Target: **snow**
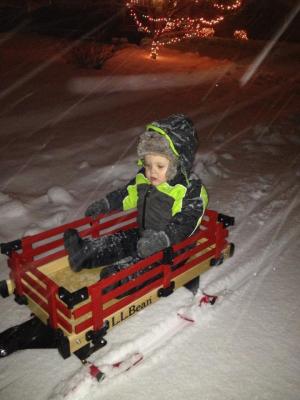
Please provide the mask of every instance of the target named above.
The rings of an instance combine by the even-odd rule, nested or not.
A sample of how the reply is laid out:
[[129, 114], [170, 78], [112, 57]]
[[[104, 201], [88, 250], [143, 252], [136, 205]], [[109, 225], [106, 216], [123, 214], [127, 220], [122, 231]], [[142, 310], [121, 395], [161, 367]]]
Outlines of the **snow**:
[[[236, 244], [236, 254], [221, 266], [210, 270], [201, 276], [200, 287], [206, 293], [228, 293], [213, 307], [198, 308], [190, 292], [183, 288], [122, 323], [107, 334], [108, 345], [90, 357], [98, 365], [113, 362], [136, 350], [144, 353], [144, 359], [138, 366], [102, 384], [86, 380], [67, 398], [74, 399], [110, 399], [117, 396], [121, 400], [146, 398], [223, 400], [242, 399], [300, 399], [300, 299], [299, 238], [300, 206], [299, 63], [299, 45], [282, 43], [275, 47], [248, 82], [241, 87], [240, 81], [265, 44], [256, 42], [238, 48], [234, 57], [228, 42], [212, 47], [207, 42], [207, 57], [202, 47], [201, 54], [181, 50], [163, 50], [158, 60], [150, 60], [145, 49], [129, 46], [117, 51], [101, 70], [84, 70], [67, 63], [64, 58], [66, 44], [57, 40], [35, 36], [4, 36], [0, 37], [1, 48], [0, 81], [1, 168], [0, 189], [0, 241], [5, 242], [41, 231], [81, 217], [89, 203], [128, 181], [137, 171], [135, 150], [138, 136], [150, 121], [181, 111], [190, 116], [198, 129], [200, 144], [195, 163], [195, 171], [200, 174], [209, 191], [210, 208], [235, 216], [236, 224], [230, 231], [230, 240]], [[59, 399], [67, 384], [78, 382], [78, 374], [85, 374], [75, 356], [63, 360], [56, 350], [28, 350], [18, 352], [0, 361], [0, 396], [6, 399]], [[11, 297], [0, 300], [1, 319], [0, 331], [29, 318], [28, 308], [17, 305]], [[178, 324], [178, 309], [189, 313], [195, 322]], [[7, 257], [1, 256], [0, 279], [8, 279]]]

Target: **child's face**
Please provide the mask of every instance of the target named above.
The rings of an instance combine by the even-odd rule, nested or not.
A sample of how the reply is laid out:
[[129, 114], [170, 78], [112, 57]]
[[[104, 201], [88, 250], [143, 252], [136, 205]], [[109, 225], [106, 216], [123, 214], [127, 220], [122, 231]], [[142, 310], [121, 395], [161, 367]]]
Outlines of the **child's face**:
[[148, 180], [150, 181], [153, 186], [156, 186], [167, 181], [167, 171], [169, 166], [169, 162], [168, 158], [158, 154], [149, 154], [145, 155], [144, 160], [145, 174]]

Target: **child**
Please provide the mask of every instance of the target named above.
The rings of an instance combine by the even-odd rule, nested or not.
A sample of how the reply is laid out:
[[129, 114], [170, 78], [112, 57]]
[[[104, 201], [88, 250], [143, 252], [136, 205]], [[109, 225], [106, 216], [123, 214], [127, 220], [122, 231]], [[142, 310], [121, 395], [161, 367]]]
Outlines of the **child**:
[[70, 265], [72, 270], [77, 272], [84, 268], [92, 268], [118, 262], [125, 259], [123, 263], [119, 263], [109, 269], [103, 269], [102, 277], [110, 275], [141, 259], [183, 240], [194, 232], [199, 225], [208, 201], [206, 191], [200, 179], [190, 177], [193, 162], [198, 143], [195, 129], [190, 119], [180, 113], [147, 125], [145, 132], [140, 137], [137, 152], [141, 168], [136, 176], [124, 187], [108, 194], [102, 199], [91, 204], [86, 211], [85, 216], [95, 217], [101, 213], [107, 213], [113, 210], [127, 210], [137, 208], [138, 212], [138, 228], [120, 232], [97, 239], [81, 239], [76, 229], [70, 229], [64, 233], [65, 247], [69, 256]]

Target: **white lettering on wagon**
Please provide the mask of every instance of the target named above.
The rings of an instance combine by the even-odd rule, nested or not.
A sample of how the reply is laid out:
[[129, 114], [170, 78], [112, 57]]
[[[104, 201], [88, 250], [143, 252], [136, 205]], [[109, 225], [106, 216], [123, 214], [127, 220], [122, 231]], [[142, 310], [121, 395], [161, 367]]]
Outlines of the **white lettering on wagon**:
[[148, 306], [152, 304], [152, 299], [151, 297], [142, 302], [141, 303], [136, 305], [136, 304], [131, 305], [129, 308], [124, 311], [122, 311], [118, 314], [113, 316], [111, 321], [112, 325], [112, 327], [116, 325], [135, 314]]

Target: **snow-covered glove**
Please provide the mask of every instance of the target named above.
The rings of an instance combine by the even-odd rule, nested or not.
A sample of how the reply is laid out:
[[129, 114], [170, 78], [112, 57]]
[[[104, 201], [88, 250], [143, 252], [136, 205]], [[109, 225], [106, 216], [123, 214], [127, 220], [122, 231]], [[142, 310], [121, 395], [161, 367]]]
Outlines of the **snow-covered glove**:
[[85, 212], [85, 216], [89, 216], [95, 218], [100, 214], [103, 213], [108, 213], [106, 212], [110, 211], [110, 207], [108, 199], [106, 197], [104, 198], [94, 202], [89, 206]]
[[137, 247], [137, 251], [138, 255], [142, 258], [145, 258], [169, 246], [170, 246], [170, 241], [167, 235], [164, 231], [161, 231], [157, 232], [151, 229], [150, 229], [143, 231], [142, 238], [138, 240]]

